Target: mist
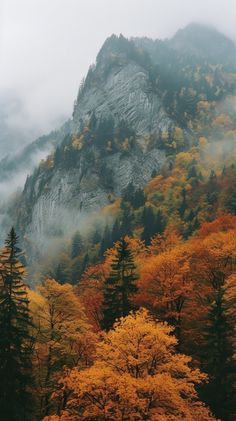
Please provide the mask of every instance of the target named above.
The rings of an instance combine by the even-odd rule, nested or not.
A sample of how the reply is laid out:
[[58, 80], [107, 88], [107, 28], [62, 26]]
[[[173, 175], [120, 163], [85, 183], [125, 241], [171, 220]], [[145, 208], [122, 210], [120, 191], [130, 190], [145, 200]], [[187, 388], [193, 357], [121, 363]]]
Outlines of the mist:
[[0, 63], [1, 69], [0, 92], [0, 153], [2, 157], [20, 148], [37, 137], [59, 127], [71, 115], [80, 82], [85, 75], [90, 64], [94, 62], [97, 54], [106, 38], [113, 33], [122, 34], [127, 37], [136, 36], [145, 36], [155, 38], [171, 37], [180, 28], [193, 21], [200, 22], [214, 26], [236, 40], [235, 20], [236, 16], [236, 3], [232, 0], [201, 0], [196, 3], [188, 0], [119, 0], [88, 0], [84, 2], [80, 0], [12, 0], [0, 0]]

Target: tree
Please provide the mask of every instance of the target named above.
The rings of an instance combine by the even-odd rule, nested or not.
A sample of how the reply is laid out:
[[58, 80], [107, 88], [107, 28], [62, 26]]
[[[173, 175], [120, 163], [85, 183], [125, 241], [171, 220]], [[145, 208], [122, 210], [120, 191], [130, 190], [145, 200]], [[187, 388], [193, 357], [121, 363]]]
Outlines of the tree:
[[136, 273], [136, 268], [131, 250], [125, 238], [123, 238], [117, 243], [116, 252], [111, 265], [111, 271], [109, 276], [105, 281], [105, 286], [103, 308], [103, 318], [102, 325], [105, 330], [111, 328], [116, 319], [120, 317], [125, 316], [131, 311], [133, 307], [131, 301], [131, 297], [137, 292], [136, 281], [138, 277]]
[[235, 230], [229, 229], [234, 223], [235, 216], [223, 215], [218, 220], [207, 224], [205, 223], [199, 233], [199, 238], [192, 243], [194, 246], [194, 251], [192, 255], [191, 274], [194, 284], [201, 286], [198, 290], [199, 297], [204, 306], [204, 316], [200, 324], [198, 320], [199, 337], [198, 344], [201, 344], [197, 352], [202, 364], [202, 369], [209, 374], [209, 384], [203, 388], [202, 395], [206, 401], [211, 407], [216, 416], [225, 421], [233, 420], [236, 416], [230, 417], [230, 413], [232, 409], [232, 404], [235, 405], [235, 394], [232, 400], [232, 395], [236, 392], [232, 384], [236, 381], [232, 378], [235, 372], [235, 363], [233, 363], [233, 352], [231, 339], [233, 336], [233, 329], [234, 323], [228, 318], [227, 313], [230, 301], [226, 297], [225, 293], [226, 283], [226, 279], [230, 277], [235, 269], [236, 256], [235, 251]]
[[[229, 338], [231, 327], [228, 322], [224, 309], [223, 291], [221, 287], [216, 295], [215, 300], [212, 304], [206, 323], [207, 327], [207, 343], [205, 349], [203, 346], [204, 356], [202, 366], [209, 375], [210, 382], [203, 390], [203, 394], [215, 415], [223, 421], [230, 419], [228, 416], [229, 406], [229, 399], [228, 401], [229, 391], [232, 396], [233, 386], [232, 382], [229, 382], [230, 374], [231, 373], [235, 372], [235, 365], [232, 364], [232, 347]], [[235, 400], [232, 401], [235, 407]]]
[[53, 418], [53, 420], [82, 420], [95, 419], [99, 421], [126, 420], [141, 420], [176, 421], [182, 420], [205, 421], [215, 420], [208, 409], [198, 398], [195, 386], [205, 381], [207, 376], [196, 369], [190, 368], [191, 358], [184, 355], [175, 353], [176, 339], [172, 334], [173, 330], [168, 324], [160, 323], [153, 319], [145, 309], [141, 309], [137, 313], [128, 315], [115, 324], [114, 329], [105, 334], [102, 341], [97, 345], [97, 360], [92, 367], [81, 371], [75, 368], [60, 381], [64, 389], [71, 391], [71, 396], [61, 416]]
[[[184, 341], [183, 328], [183, 322], [185, 322], [186, 312], [189, 318], [189, 314], [186, 305], [193, 295], [193, 286], [191, 278], [188, 252], [185, 246], [178, 245], [174, 248], [146, 258], [141, 267], [140, 274], [140, 279], [138, 283], [139, 290], [136, 299], [138, 304], [146, 306], [156, 313], [161, 319], [170, 322], [175, 328], [175, 334], [178, 340], [178, 346], [181, 347]], [[154, 240], [149, 250], [155, 252]], [[159, 241], [159, 247], [162, 245]]]
[[33, 347], [33, 338], [31, 335], [32, 322], [29, 310], [29, 303], [26, 285], [24, 283], [24, 275], [25, 269], [19, 260], [21, 251], [18, 247], [18, 238], [15, 232], [14, 228], [12, 228], [5, 242], [5, 247], [0, 256], [0, 357], [0, 412], [1, 416], [4, 421], [26, 420], [29, 419], [29, 411], [31, 398], [30, 393], [30, 387], [32, 383], [31, 372], [31, 358]]
[[61, 285], [53, 279], [46, 279], [32, 298], [32, 311], [34, 318], [34, 323], [38, 331], [34, 367], [38, 385], [37, 395], [39, 399], [39, 411], [41, 416], [45, 416], [49, 414], [54, 405], [50, 400], [51, 395], [54, 390], [58, 379], [61, 375], [64, 367], [71, 368], [77, 365], [84, 367], [88, 364], [91, 358], [92, 354], [94, 338], [90, 331], [90, 326], [85, 315], [84, 310], [79, 298], [74, 292], [72, 286], [68, 284]]
[[83, 244], [82, 243], [82, 239], [80, 233], [77, 231], [73, 237], [72, 239], [71, 250], [71, 257], [72, 259], [76, 257], [78, 257], [81, 252]]
[[135, 191], [135, 192], [132, 204], [132, 205], [135, 209], [141, 208], [139, 207], [144, 206], [146, 199], [144, 191], [140, 188]]
[[183, 188], [181, 193], [182, 197], [181, 203], [178, 210], [181, 217], [182, 219], [183, 217], [185, 212], [188, 207], [186, 197], [186, 190], [187, 189]]
[[100, 252], [99, 250], [100, 257], [103, 257], [104, 253], [107, 249], [107, 248], [111, 247], [112, 243], [111, 237], [111, 233], [110, 229], [108, 225], [106, 225], [105, 228], [102, 240], [100, 246]]
[[142, 235], [142, 240], [144, 240], [146, 245], [150, 245], [151, 239], [155, 234], [162, 234], [165, 228], [165, 222], [161, 209], [158, 209], [156, 216], [152, 208], [152, 207], [147, 206], [149, 207], [144, 207], [142, 218], [143, 222], [144, 228]]
[[225, 283], [223, 276], [215, 280], [215, 292], [213, 301], [206, 322], [206, 337], [207, 341], [205, 349], [203, 348], [205, 358], [203, 366], [205, 370], [209, 373], [210, 383], [203, 388], [203, 392], [206, 396], [206, 400], [211, 407], [216, 416], [223, 421], [231, 420], [235, 419], [236, 413], [236, 390], [235, 386], [236, 376], [236, 365], [234, 356], [236, 348], [235, 339], [235, 332], [234, 328], [236, 320], [235, 316], [236, 294], [235, 296], [236, 289], [235, 274], [232, 274]]
[[125, 206], [123, 212], [123, 216], [122, 214], [120, 229], [121, 235], [132, 235], [132, 231], [133, 221], [134, 218], [130, 208], [130, 206], [125, 203]]

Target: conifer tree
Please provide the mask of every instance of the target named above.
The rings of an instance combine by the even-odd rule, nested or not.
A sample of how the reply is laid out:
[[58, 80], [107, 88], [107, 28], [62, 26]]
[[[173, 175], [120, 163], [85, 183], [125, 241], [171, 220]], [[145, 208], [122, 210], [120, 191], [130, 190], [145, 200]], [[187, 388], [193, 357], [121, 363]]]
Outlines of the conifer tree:
[[151, 239], [155, 234], [162, 234], [165, 228], [166, 224], [161, 209], [158, 209], [157, 214], [155, 215], [151, 207], [144, 207], [142, 219], [143, 221], [144, 228], [141, 239], [144, 240], [146, 245], [150, 245]]
[[205, 359], [205, 365], [203, 357], [203, 368], [209, 375], [209, 383], [203, 388], [203, 392], [207, 401], [216, 417], [224, 421], [234, 419], [228, 415], [233, 411], [236, 416], [235, 393], [235, 388], [233, 385], [235, 382], [235, 373], [236, 365], [233, 357], [234, 351], [232, 340], [233, 334], [233, 329], [234, 325], [228, 314], [228, 309], [231, 301], [226, 300], [224, 281], [218, 280], [214, 299], [211, 306], [206, 326], [206, 346], [203, 350], [203, 356]]
[[77, 231], [73, 237], [72, 239], [71, 250], [71, 257], [72, 259], [79, 256], [80, 253], [82, 249], [82, 239], [80, 233]]
[[102, 325], [104, 329], [108, 329], [112, 327], [116, 319], [122, 317], [127, 316], [128, 314], [133, 308], [131, 301], [131, 296], [137, 292], [136, 280], [138, 279], [135, 265], [132, 253], [126, 240], [123, 238], [118, 243], [116, 253], [112, 262], [110, 275], [105, 282], [105, 287], [103, 307], [103, 318]]
[[29, 392], [32, 381], [30, 373], [31, 371], [31, 357], [33, 345], [33, 339], [30, 333], [32, 325], [28, 306], [29, 304], [26, 287], [23, 280], [24, 274], [24, 267], [19, 260], [21, 251], [18, 247], [18, 238], [15, 232], [14, 228], [12, 228], [5, 242], [5, 247], [0, 255], [0, 356], [0, 417], [5, 421], [24, 421], [30, 419], [29, 414], [30, 393]]

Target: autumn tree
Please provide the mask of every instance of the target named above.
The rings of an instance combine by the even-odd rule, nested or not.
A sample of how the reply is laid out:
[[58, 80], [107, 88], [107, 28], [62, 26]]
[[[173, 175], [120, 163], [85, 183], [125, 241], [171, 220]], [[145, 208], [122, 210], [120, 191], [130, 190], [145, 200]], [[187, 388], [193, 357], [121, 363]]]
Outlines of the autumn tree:
[[162, 247], [169, 245], [162, 239], [154, 238], [149, 250], [156, 253], [156, 246], [160, 253], [156, 255], [152, 255], [146, 258], [143, 262], [140, 271], [140, 279], [138, 283], [139, 291], [136, 298], [136, 302], [140, 305], [144, 305], [158, 315], [158, 317], [172, 324], [175, 328], [175, 333], [181, 347], [183, 339], [183, 324], [186, 320], [186, 304], [191, 300], [193, 293], [193, 285], [191, 280], [189, 260], [187, 249], [182, 244], [172, 249], [161, 252]]
[[131, 297], [137, 292], [136, 281], [138, 279], [136, 271], [136, 267], [134, 261], [133, 256], [128, 243], [124, 237], [117, 243], [116, 252], [111, 265], [111, 273], [105, 281], [104, 299], [103, 306], [103, 316], [102, 325], [105, 330], [111, 328], [116, 319], [122, 316], [125, 316], [132, 310], [133, 306], [131, 302]]
[[27, 289], [24, 280], [25, 269], [20, 260], [21, 251], [18, 246], [18, 238], [14, 229], [12, 228], [5, 242], [5, 246], [0, 255], [0, 356], [0, 416], [4, 421], [25, 420], [30, 419], [29, 411], [31, 399], [30, 388], [32, 383], [31, 372], [31, 360], [33, 345], [33, 338], [31, 334], [32, 323], [29, 308], [29, 303]]
[[233, 362], [233, 350], [231, 341], [232, 331], [234, 325], [227, 315], [227, 310], [230, 301], [225, 296], [226, 281], [232, 274], [235, 270], [236, 254], [235, 255], [236, 245], [235, 230], [230, 229], [230, 225], [234, 224], [234, 217], [229, 217], [222, 216], [219, 220], [212, 223], [207, 224], [201, 229], [199, 234], [200, 238], [196, 239], [194, 243], [194, 251], [192, 255], [192, 277], [203, 286], [198, 291], [205, 308], [205, 315], [198, 327], [202, 333], [201, 345], [198, 352], [202, 365], [203, 370], [209, 374], [209, 384], [203, 390], [203, 395], [206, 400], [211, 406], [213, 412], [222, 420], [232, 420], [229, 416], [231, 404], [235, 401], [230, 397], [233, 391], [231, 373], [235, 372], [235, 368]]
[[[75, 294], [71, 285], [67, 284], [62, 285], [52, 279], [47, 279], [38, 289], [35, 293], [31, 292], [32, 298], [32, 310], [37, 331], [37, 337], [34, 366], [35, 373], [38, 385], [39, 410], [40, 416], [49, 415], [53, 405], [50, 398], [58, 379], [63, 371], [63, 367], [71, 368], [77, 365], [84, 367], [88, 365], [92, 358], [95, 336], [91, 331], [85, 315], [83, 307], [77, 295]], [[64, 396], [65, 401], [67, 396]]]
[[60, 380], [64, 388], [71, 391], [71, 395], [63, 412], [52, 420], [84, 420], [91, 419], [112, 421], [113, 420], [143, 420], [178, 421], [182, 420], [191, 421], [209, 421], [214, 419], [210, 412], [198, 398], [196, 386], [207, 379], [206, 375], [191, 367], [191, 358], [175, 352], [176, 340], [173, 334], [173, 329], [165, 323], [161, 323], [152, 318], [144, 308], [135, 313], [123, 318], [114, 325], [114, 329], [105, 334], [102, 341], [97, 346], [97, 360], [93, 366], [82, 371], [75, 368], [66, 376]]

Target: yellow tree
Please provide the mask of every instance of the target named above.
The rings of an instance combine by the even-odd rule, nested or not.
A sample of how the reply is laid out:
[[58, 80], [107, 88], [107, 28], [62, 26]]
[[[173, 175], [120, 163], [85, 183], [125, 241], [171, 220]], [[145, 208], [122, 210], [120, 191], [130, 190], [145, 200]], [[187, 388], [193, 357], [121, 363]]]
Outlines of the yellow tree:
[[[39, 411], [42, 415], [48, 415], [50, 411], [50, 397], [55, 388], [58, 378], [65, 367], [71, 368], [75, 366], [85, 367], [91, 363], [96, 339], [87, 321], [83, 307], [77, 295], [75, 294], [71, 285], [67, 284], [62, 285], [52, 279], [48, 279], [39, 287], [37, 292], [31, 292], [31, 302], [34, 321], [37, 331], [37, 339], [35, 349], [35, 369], [38, 386], [38, 395], [41, 401]], [[63, 399], [66, 400], [66, 395]]]
[[[184, 246], [180, 245], [170, 250], [165, 251], [157, 255], [152, 255], [144, 261], [140, 270], [141, 276], [138, 284], [139, 292], [137, 298], [137, 304], [144, 305], [153, 311], [164, 320], [167, 320], [175, 326], [175, 333], [180, 344], [182, 337], [182, 323], [187, 301], [192, 297], [193, 293], [188, 252]], [[154, 248], [154, 240], [150, 247], [151, 252]]]
[[93, 366], [82, 371], [77, 368], [72, 369], [68, 376], [60, 380], [64, 388], [72, 391], [71, 399], [67, 403], [65, 410], [60, 415], [53, 418], [45, 418], [45, 420], [77, 421], [90, 419], [99, 421], [130, 420], [136, 421], [141, 420], [172, 421], [207, 421], [214, 420], [210, 412], [198, 398], [195, 386], [206, 380], [206, 375], [190, 367], [191, 358], [184, 355], [175, 353], [176, 339], [173, 335], [173, 328], [164, 323], [160, 323], [153, 319], [145, 309], [141, 309], [137, 313], [128, 315], [115, 324], [114, 329], [104, 334], [103, 339], [97, 347], [97, 360]]

